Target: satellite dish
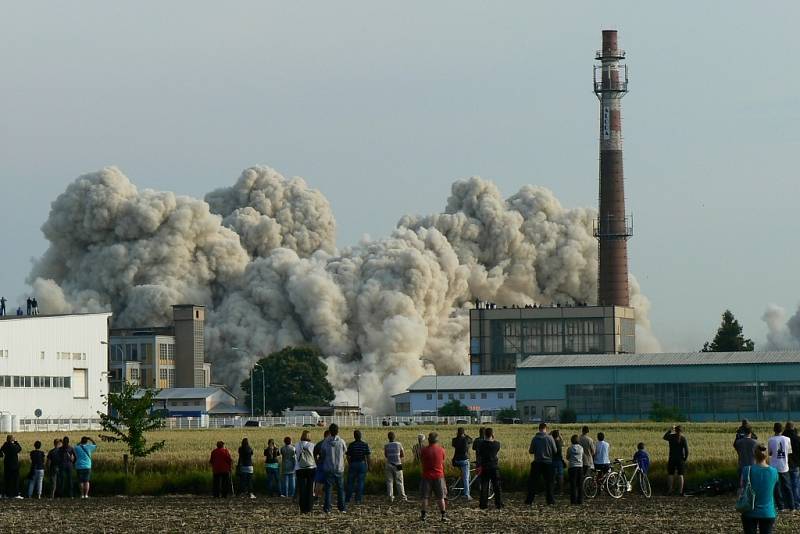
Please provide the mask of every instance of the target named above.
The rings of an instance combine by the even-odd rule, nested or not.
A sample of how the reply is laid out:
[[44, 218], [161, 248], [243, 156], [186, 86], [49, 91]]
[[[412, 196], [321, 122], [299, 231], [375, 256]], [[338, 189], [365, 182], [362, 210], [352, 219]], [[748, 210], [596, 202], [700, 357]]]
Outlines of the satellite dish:
[[42, 416], [42, 410], [37, 408], [34, 412], [34, 415], [38, 418]]

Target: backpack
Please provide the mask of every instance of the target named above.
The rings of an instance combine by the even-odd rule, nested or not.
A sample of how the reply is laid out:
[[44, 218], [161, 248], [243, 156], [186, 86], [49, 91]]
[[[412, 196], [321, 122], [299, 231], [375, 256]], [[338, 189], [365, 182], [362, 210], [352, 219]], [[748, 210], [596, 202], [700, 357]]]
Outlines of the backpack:
[[316, 467], [316, 465], [312, 451], [305, 447], [301, 447], [301, 451], [298, 465], [300, 469], [305, 469], [313, 467]]

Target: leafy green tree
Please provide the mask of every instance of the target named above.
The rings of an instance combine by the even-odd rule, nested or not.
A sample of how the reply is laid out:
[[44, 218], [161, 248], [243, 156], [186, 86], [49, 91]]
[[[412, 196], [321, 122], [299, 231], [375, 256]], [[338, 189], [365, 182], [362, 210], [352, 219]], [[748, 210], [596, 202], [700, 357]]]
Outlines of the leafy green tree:
[[702, 352], [723, 352], [754, 351], [754, 342], [750, 339], [745, 339], [742, 334], [743, 328], [735, 318], [730, 310], [726, 310], [722, 316], [722, 322], [713, 340], [705, 343]]
[[495, 417], [496, 421], [501, 421], [504, 419], [510, 419], [519, 418], [519, 411], [514, 408], [509, 406], [498, 411]]
[[565, 407], [564, 409], [560, 410], [559, 419], [560, 423], [577, 423], [577, 415], [575, 410], [569, 407]]
[[100, 434], [101, 440], [108, 442], [122, 442], [127, 446], [130, 457], [129, 470], [135, 475], [137, 459], [145, 457], [163, 448], [165, 441], [148, 444], [145, 434], [150, 431], [164, 427], [164, 414], [160, 411], [153, 411], [154, 399], [157, 391], [151, 390], [140, 390], [139, 386], [125, 382], [120, 392], [108, 393], [105, 404], [109, 409], [109, 414], [98, 412], [102, 429], [110, 434]]
[[469, 416], [470, 414], [469, 408], [463, 404], [457, 399], [454, 399], [450, 401], [439, 407], [439, 416]]
[[667, 422], [684, 421], [688, 418], [680, 410], [678, 407], [671, 406], [667, 406], [657, 402], [653, 402], [649, 418], [653, 421], [660, 422], [669, 421]]
[[264, 369], [263, 375], [259, 367], [254, 368], [252, 393], [249, 377], [240, 384], [246, 395], [245, 402], [248, 408], [255, 397], [255, 407], [260, 408], [264, 398], [266, 410], [275, 414], [299, 405], [327, 405], [335, 399], [334, 389], [327, 379], [327, 366], [322, 360], [318, 350], [311, 347], [286, 347], [259, 360], [258, 364]]

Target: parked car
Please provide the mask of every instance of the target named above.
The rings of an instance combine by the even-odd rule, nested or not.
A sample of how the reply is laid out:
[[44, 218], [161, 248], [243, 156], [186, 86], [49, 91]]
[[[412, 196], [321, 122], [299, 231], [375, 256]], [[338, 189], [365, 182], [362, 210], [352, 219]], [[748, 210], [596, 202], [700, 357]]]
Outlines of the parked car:
[[244, 427], [260, 427], [262, 426], [262, 422], [254, 420], [249, 420], [244, 423]]
[[521, 420], [518, 418], [504, 418], [500, 420], [502, 424], [521, 424]]

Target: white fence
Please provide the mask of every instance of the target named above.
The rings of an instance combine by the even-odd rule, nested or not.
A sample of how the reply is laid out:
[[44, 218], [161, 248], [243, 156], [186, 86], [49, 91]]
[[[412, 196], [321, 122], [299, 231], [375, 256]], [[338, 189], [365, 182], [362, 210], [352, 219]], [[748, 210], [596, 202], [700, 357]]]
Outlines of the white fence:
[[40, 419], [20, 419], [18, 426], [18, 431], [25, 432], [53, 432], [87, 430], [100, 430], [100, 418], [80, 418], [76, 419], [66, 418], [56, 418], [46, 419], [42, 418]]
[[[398, 427], [424, 425], [442, 425], [475, 424], [493, 421], [491, 417], [482, 417], [477, 419], [464, 416], [446, 417], [422, 416], [403, 417], [393, 416], [389, 417], [360, 415], [346, 415], [340, 416], [315, 417], [311, 416], [281, 417], [226, 417], [208, 418], [208, 428], [237, 428], [247, 426], [274, 427], [326, 427], [333, 422], [342, 427]], [[201, 428], [190, 423], [175, 421], [167, 423], [169, 428]], [[200, 418], [194, 418], [198, 423]]]
[[[284, 417], [210, 417], [206, 416], [196, 417], [172, 417], [165, 419], [165, 429], [198, 429], [239, 428], [255, 426], [264, 427], [326, 427], [333, 422], [342, 427], [394, 427], [472, 424], [491, 422], [493, 418], [485, 416], [478, 419], [466, 417], [444, 417], [424, 416], [402, 417], [393, 416], [389, 417], [348, 415], [344, 416], [314, 417], [310, 416]], [[42, 419], [21, 419], [15, 431], [26, 432], [62, 432], [85, 430], [100, 430], [100, 420], [96, 418], [82, 418], [78, 419], [60, 418]]]

